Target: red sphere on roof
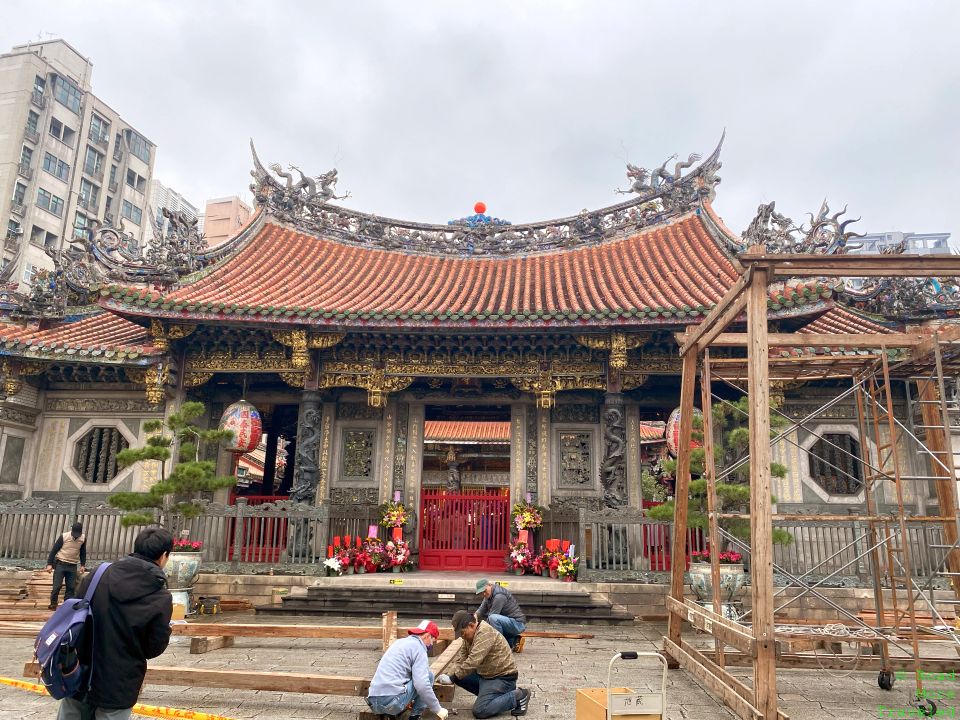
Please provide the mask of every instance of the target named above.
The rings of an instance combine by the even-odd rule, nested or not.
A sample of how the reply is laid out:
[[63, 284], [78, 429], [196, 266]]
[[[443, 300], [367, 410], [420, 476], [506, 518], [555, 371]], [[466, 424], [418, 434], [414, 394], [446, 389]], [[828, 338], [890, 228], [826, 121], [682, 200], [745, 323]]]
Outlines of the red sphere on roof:
[[474, 204], [474, 209], [475, 213], [480, 214], [485, 214], [487, 209], [485, 202], [480, 201]]

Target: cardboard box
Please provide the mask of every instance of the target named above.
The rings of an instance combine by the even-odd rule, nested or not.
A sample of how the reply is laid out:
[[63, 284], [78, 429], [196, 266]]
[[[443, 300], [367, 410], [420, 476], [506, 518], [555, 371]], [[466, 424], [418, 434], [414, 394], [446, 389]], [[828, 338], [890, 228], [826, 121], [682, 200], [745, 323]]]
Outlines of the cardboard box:
[[[575, 700], [576, 720], [608, 720], [607, 709], [607, 690], [603, 688], [577, 689]], [[653, 714], [648, 713], [638, 714], [618, 714], [611, 716], [610, 720], [662, 720], [663, 715], [659, 713]], [[634, 691], [627, 688], [613, 688], [611, 692], [617, 694], [633, 695]]]

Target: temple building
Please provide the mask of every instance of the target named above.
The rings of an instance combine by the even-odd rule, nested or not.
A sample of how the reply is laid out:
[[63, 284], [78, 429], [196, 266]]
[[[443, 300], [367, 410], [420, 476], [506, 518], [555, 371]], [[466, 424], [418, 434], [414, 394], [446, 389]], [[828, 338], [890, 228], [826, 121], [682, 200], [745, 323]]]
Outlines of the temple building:
[[[555, 510], [642, 507], [641, 475], [662, 463], [671, 413], [678, 404], [680, 377], [677, 334], [701, 321], [741, 275], [737, 255], [759, 243], [769, 252], [845, 252], [856, 238], [826, 205], [805, 230], [764, 205], [742, 237], [726, 227], [713, 207], [720, 147], [712, 153], [652, 171], [629, 166], [626, 200], [601, 210], [517, 226], [489, 215], [479, 202], [473, 215], [442, 225], [393, 220], [336, 206], [336, 170], [314, 178], [253, 160], [254, 217], [238, 234], [211, 250], [190, 221], [175, 216], [151, 247], [139, 247], [121, 227], [93, 226], [86, 241], [67, 237], [53, 257], [55, 271], [38, 277], [28, 295], [9, 287], [0, 297], [6, 320], [0, 326], [4, 398], [0, 404], [0, 491], [3, 499], [106, 494], [148, 488], [157, 479], [158, 468], [117, 468], [116, 452], [145, 441], [144, 424], [191, 398], [206, 402], [214, 426], [224, 408], [242, 397], [260, 410], [267, 440], [254, 461], [240, 465], [259, 477], [255, 495], [337, 507], [371, 506], [402, 497], [421, 533], [428, 533], [443, 496], [489, 498], [485, 540], [471, 552], [500, 554], [511, 502], [526, 498]], [[771, 328], [803, 332], [880, 333], [953, 315], [957, 288], [924, 282], [906, 289], [876, 284], [849, 289], [808, 278], [772, 285], [768, 305]], [[781, 507], [809, 511], [863, 503], [854, 462], [831, 456], [823, 441], [853, 451], [859, 439], [852, 408], [839, 405], [813, 426], [795, 427], [774, 458], [788, 468], [773, 489]], [[819, 403], [818, 383], [771, 388], [787, 417], [800, 417]], [[421, 566], [457, 568], [459, 561], [423, 549]], [[776, 352], [844, 354], [844, 348], [807, 347]], [[930, 490], [919, 483], [908, 500], [922, 508]], [[250, 482], [242, 480], [229, 497], [250, 494]], [[218, 458], [222, 472], [233, 471], [226, 452]], [[824, 398], [836, 393], [827, 379]], [[912, 401], [907, 388], [897, 402]]]

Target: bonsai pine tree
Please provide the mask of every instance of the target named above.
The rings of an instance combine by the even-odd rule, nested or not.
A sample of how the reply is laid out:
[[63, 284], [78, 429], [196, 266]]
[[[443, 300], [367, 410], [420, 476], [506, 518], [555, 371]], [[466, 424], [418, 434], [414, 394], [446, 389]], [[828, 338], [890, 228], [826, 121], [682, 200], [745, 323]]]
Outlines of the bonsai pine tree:
[[201, 509], [197, 502], [200, 493], [232, 486], [237, 481], [233, 476], [217, 477], [215, 460], [201, 460], [201, 449], [233, 438], [233, 432], [228, 430], [204, 430], [193, 421], [206, 414], [206, 407], [201, 402], [187, 402], [165, 420], [153, 420], [144, 424], [144, 429], [151, 434], [143, 447], [124, 449], [117, 454], [118, 465], [125, 468], [142, 461], [159, 461], [161, 465], [161, 478], [165, 476], [168, 463], [176, 450], [177, 460], [168, 477], [159, 481], [146, 492], [119, 492], [108, 498], [111, 505], [126, 511], [121, 520], [122, 526], [147, 525], [156, 522], [156, 510], [161, 509], [166, 513], [189, 518], [196, 517]]
[[[749, 462], [741, 462], [749, 454], [748, 400], [746, 396], [731, 404], [717, 403], [712, 409], [716, 433], [714, 449], [715, 464], [718, 476], [727, 468], [733, 468], [724, 480], [716, 482], [717, 512], [748, 512], [750, 500]], [[708, 527], [707, 481], [701, 477], [705, 468], [705, 450], [701, 447], [690, 450], [690, 465], [691, 479], [689, 487], [688, 527], [706, 531]], [[720, 519], [720, 526], [739, 539], [749, 542], [750, 534], [749, 519]], [[670, 500], [647, 511], [648, 516], [659, 521], [673, 521], [675, 500]], [[702, 417], [694, 416], [692, 439], [702, 445], [704, 437]], [[791, 544], [794, 538], [783, 529], [773, 528], [773, 540], [774, 544]], [[771, 414], [771, 437], [788, 423], [780, 415]], [[784, 478], [788, 469], [780, 463], [770, 463], [771, 476]], [[675, 477], [677, 461], [668, 459], [664, 464], [664, 470]], [[771, 502], [775, 503], [777, 499], [771, 495]]]

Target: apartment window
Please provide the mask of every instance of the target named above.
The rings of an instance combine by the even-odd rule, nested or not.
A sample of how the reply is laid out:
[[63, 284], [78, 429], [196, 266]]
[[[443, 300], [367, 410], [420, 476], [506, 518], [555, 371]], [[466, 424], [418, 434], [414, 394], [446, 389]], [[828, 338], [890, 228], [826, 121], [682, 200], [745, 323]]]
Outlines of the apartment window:
[[24, 269], [22, 278], [23, 282], [28, 284], [32, 282], [35, 275], [37, 271], [37, 267], [33, 265], [28, 263]]
[[850, 496], [858, 494], [863, 489], [863, 477], [860, 459], [860, 443], [848, 433], [834, 433], [825, 435], [809, 449], [809, 463], [811, 479], [829, 494]]
[[76, 114], [79, 114], [82, 94], [79, 88], [71, 81], [61, 76], [56, 76], [54, 83], [54, 96], [56, 100]]
[[105, 143], [108, 141], [110, 129], [110, 124], [104, 119], [98, 115], [93, 114], [91, 118], [90, 129], [90, 137], [100, 142]]
[[23, 204], [25, 200], [25, 196], [27, 188], [24, 184], [18, 182], [15, 187], [15, 192], [13, 197], [13, 201], [19, 204]]
[[37, 133], [38, 131], [39, 118], [39, 114], [32, 110], [30, 110], [28, 114], [27, 128], [32, 132]]
[[106, 198], [105, 207], [105, 213], [110, 215], [113, 199], [114, 198], [108, 195]]
[[26, 146], [22, 146], [20, 164], [29, 167], [32, 161], [33, 150]]
[[141, 159], [146, 163], [150, 163], [150, 143], [136, 132], [131, 130], [130, 133], [130, 152], [135, 156]]
[[64, 124], [56, 118], [51, 118], [49, 134], [70, 147], [74, 146], [75, 131]]
[[63, 199], [54, 195], [42, 188], [38, 188], [37, 203], [38, 206], [59, 217], [62, 216], [64, 204]]
[[7, 237], [13, 238], [18, 237], [22, 234], [21, 224], [12, 218], [8, 220]]
[[132, 170], [128, 169], [126, 176], [126, 184], [138, 192], [142, 194], [145, 192], [145, 184], [146, 180], [141, 176]]
[[76, 215], [73, 234], [75, 239], [82, 240], [86, 240], [88, 237], [88, 230], [87, 230], [89, 221], [87, 216], [78, 212]]
[[30, 237], [30, 243], [35, 246], [39, 247], [43, 247], [45, 239], [46, 233], [44, 228], [36, 225], [32, 227]]
[[80, 204], [90, 210], [96, 210], [99, 203], [99, 199], [100, 187], [90, 182], [85, 179], [81, 179], [79, 194]]
[[86, 154], [84, 162], [84, 172], [96, 176], [102, 176], [104, 161], [104, 155], [100, 153], [88, 146], [86, 150]]
[[142, 209], [126, 200], [123, 200], [122, 207], [122, 215], [139, 226], [142, 220]]
[[52, 154], [48, 152], [44, 155], [43, 170], [63, 181], [67, 181], [69, 174], [69, 165]]
[[45, 90], [46, 82], [44, 78], [40, 76], [35, 76], [35, 81], [33, 91], [42, 94]]

